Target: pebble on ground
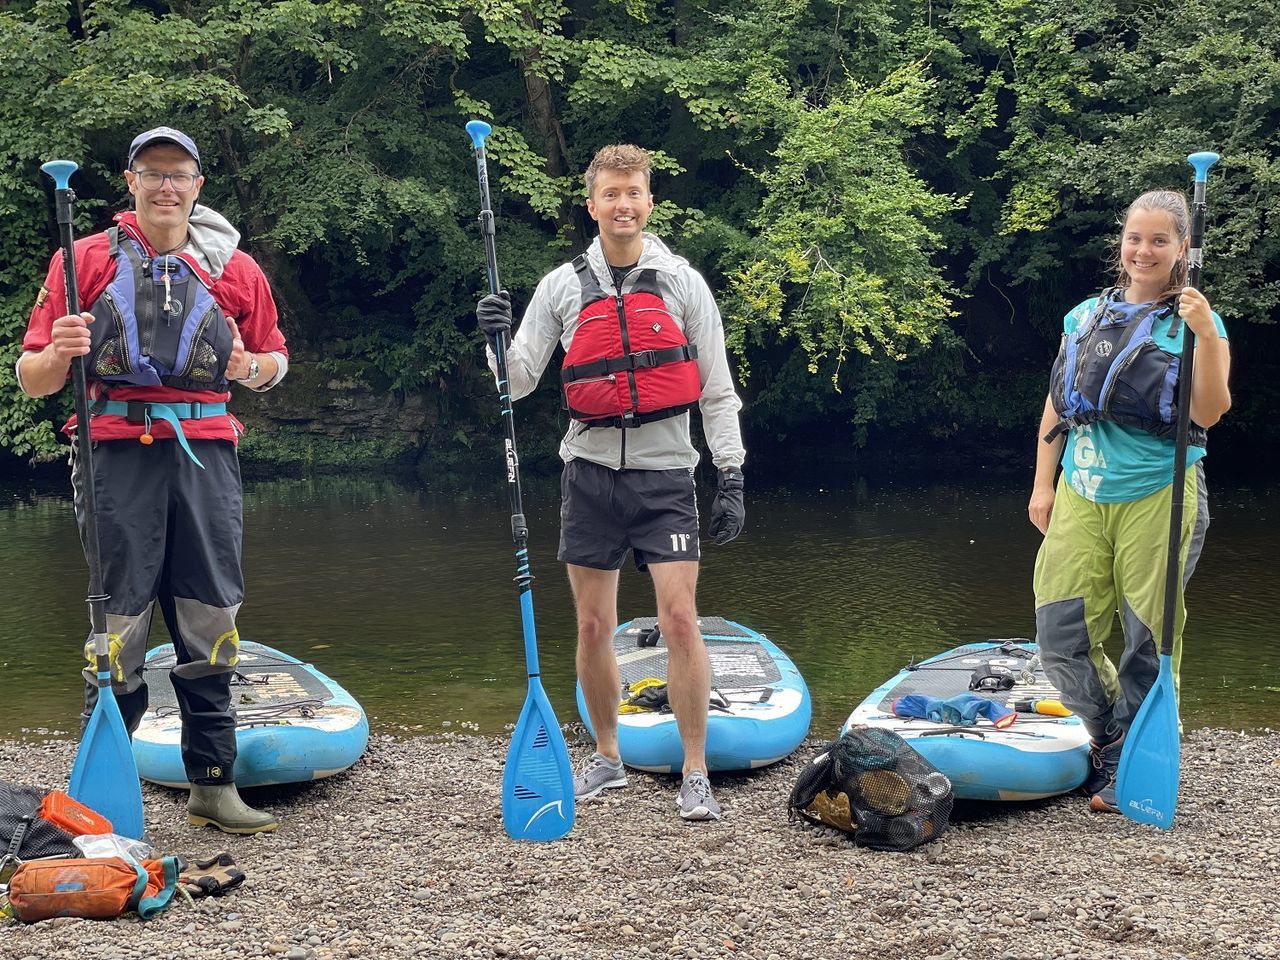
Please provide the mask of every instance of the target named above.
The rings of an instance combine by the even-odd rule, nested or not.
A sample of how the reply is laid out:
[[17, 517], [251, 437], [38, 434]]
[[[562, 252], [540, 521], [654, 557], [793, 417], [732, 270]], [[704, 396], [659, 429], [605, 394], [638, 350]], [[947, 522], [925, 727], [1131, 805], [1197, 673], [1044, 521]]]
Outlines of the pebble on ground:
[[[153, 920], [91, 921], [65, 918], [29, 925], [0, 922], [0, 955], [9, 960], [128, 960], [506, 958], [534, 960], [672, 958], [979, 960], [1222, 960], [1280, 958], [1274, 884], [1280, 857], [1280, 734], [1202, 730], [1186, 736], [1176, 824], [1166, 833], [1111, 815], [1090, 814], [1079, 795], [1013, 804], [960, 802], [950, 828], [939, 840], [902, 855], [856, 848], [844, 833], [788, 821], [785, 802], [799, 771], [819, 746], [807, 742], [792, 758], [756, 773], [712, 778], [726, 816], [718, 823], [685, 824], [673, 809], [677, 779], [632, 772], [630, 787], [580, 805], [569, 837], [548, 844], [514, 843], [503, 832], [499, 797], [506, 741], [470, 735], [374, 736], [366, 756], [349, 772], [324, 781], [246, 792], [249, 801], [276, 811], [283, 823], [278, 833], [238, 838], [186, 825], [184, 792], [144, 786], [147, 835], [159, 853], [204, 856], [229, 850], [248, 877], [225, 897], [176, 902]], [[0, 778], [38, 786], [63, 787], [76, 749], [73, 741], [0, 741]], [[575, 763], [591, 751], [579, 726], [568, 733]]]

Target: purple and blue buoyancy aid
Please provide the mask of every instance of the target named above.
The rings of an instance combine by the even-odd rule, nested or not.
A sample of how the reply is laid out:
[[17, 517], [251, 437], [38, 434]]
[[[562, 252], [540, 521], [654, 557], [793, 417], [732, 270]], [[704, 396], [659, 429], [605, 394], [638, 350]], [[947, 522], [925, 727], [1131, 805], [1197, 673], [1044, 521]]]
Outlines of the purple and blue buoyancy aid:
[[87, 362], [88, 376], [105, 382], [147, 386], [165, 386], [192, 391], [227, 390], [224, 374], [232, 353], [232, 335], [224, 314], [200, 276], [182, 258], [172, 254], [152, 256], [135, 240], [117, 227], [108, 230], [109, 251], [116, 263], [115, 276], [92, 307], [91, 346]]
[[[1071, 428], [1105, 420], [1137, 427], [1159, 437], [1170, 439], [1176, 437], [1180, 357], [1163, 350], [1153, 337], [1153, 325], [1176, 309], [1170, 300], [1133, 304], [1126, 302], [1122, 288], [1110, 288], [1102, 292], [1092, 316], [1072, 333], [1064, 334], [1050, 377], [1050, 401], [1061, 420], [1045, 438], [1046, 443]], [[1208, 432], [1193, 422], [1189, 426], [1189, 444], [1204, 447]], [[1176, 338], [1180, 326], [1176, 321], [1168, 336]]]

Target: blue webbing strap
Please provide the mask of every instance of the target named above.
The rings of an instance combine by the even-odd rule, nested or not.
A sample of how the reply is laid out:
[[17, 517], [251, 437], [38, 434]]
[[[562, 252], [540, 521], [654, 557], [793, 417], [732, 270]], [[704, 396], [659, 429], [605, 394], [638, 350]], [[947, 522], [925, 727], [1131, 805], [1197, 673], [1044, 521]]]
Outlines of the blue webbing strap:
[[[140, 404], [134, 403], [133, 407], [141, 406], [145, 416], [163, 420], [167, 422], [174, 428], [175, 434], [183, 450], [197, 466], [203, 469], [203, 465], [191, 449], [181, 425], [182, 420], [204, 419], [227, 414], [226, 403], [172, 403], [146, 402]], [[94, 404], [93, 413], [129, 417], [131, 403], [123, 401], [107, 401]]]
[[164, 884], [153, 897], [138, 900], [135, 908], [142, 919], [149, 919], [169, 905], [176, 893], [179, 873], [178, 859], [174, 856], [166, 856], [161, 858], [163, 869]]

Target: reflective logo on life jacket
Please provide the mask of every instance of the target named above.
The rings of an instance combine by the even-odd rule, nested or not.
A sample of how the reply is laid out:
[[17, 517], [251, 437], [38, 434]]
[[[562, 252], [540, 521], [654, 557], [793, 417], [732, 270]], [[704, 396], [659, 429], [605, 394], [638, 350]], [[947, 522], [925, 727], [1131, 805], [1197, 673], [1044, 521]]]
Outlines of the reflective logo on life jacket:
[[[1064, 334], [1050, 377], [1050, 399], [1061, 420], [1046, 441], [1069, 429], [1104, 420], [1138, 427], [1156, 436], [1173, 439], [1177, 431], [1178, 382], [1181, 358], [1162, 349], [1152, 336], [1153, 324], [1171, 314], [1173, 307], [1169, 300], [1138, 304], [1127, 303], [1120, 288], [1111, 288], [1103, 292], [1091, 317], [1070, 334]], [[1202, 447], [1207, 442], [1206, 430], [1193, 423], [1189, 425], [1189, 443]]]
[[669, 313], [658, 288], [655, 270], [641, 270], [631, 291], [610, 296], [604, 292], [583, 255], [572, 261], [582, 287], [582, 300], [577, 327], [561, 368], [564, 403], [571, 417], [590, 426], [632, 427], [678, 415], [695, 406], [701, 394], [701, 383], [696, 362], [697, 351]]
[[108, 231], [111, 255], [116, 263], [115, 276], [92, 307], [91, 348], [87, 361], [88, 376], [108, 382], [148, 386], [162, 385], [189, 390], [226, 390], [227, 382], [223, 377], [232, 352], [232, 335], [222, 310], [198, 274], [182, 259], [173, 255], [151, 257], [143, 247], [116, 226]]

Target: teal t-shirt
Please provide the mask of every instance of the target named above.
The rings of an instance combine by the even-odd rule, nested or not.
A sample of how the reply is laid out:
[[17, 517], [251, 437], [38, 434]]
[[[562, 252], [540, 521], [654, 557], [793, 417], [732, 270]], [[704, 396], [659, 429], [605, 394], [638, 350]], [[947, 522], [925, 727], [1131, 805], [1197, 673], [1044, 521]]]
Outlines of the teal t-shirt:
[[[1065, 477], [1077, 494], [1091, 501], [1102, 503], [1131, 502], [1154, 493], [1173, 482], [1174, 440], [1157, 437], [1137, 427], [1106, 421], [1099, 422], [1069, 430], [1064, 448], [1062, 462]], [[1177, 336], [1168, 337], [1174, 318], [1169, 316], [1155, 322], [1152, 333], [1155, 342], [1170, 355], [1181, 356], [1183, 342], [1181, 324]], [[1091, 317], [1099, 301], [1096, 296], [1079, 304], [1064, 317], [1064, 332], [1070, 334]], [[1205, 457], [1206, 449], [1201, 446], [1187, 446], [1187, 467]], [[1212, 317], [1220, 336], [1226, 339], [1226, 330], [1218, 314], [1213, 312]]]

